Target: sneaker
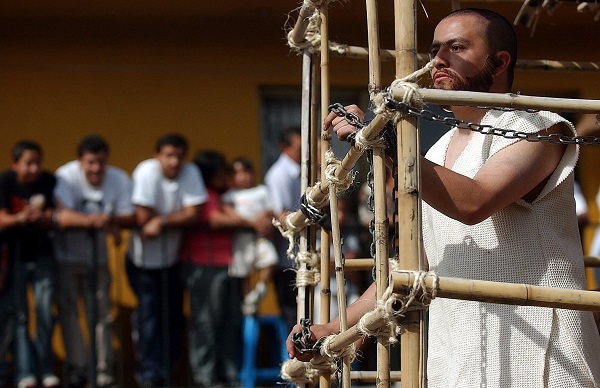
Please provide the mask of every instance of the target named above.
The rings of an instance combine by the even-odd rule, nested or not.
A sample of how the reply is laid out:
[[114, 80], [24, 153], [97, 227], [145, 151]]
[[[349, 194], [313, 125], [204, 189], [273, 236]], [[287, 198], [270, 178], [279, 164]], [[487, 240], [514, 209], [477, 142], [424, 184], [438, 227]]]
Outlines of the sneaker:
[[105, 372], [99, 372], [96, 377], [97, 386], [101, 388], [102, 387], [108, 387], [113, 385], [114, 383], [114, 377], [109, 374]]
[[37, 388], [37, 381], [35, 377], [31, 376], [27, 376], [27, 377], [21, 379], [17, 384], [17, 388]]
[[59, 388], [60, 386], [60, 381], [57, 376], [53, 375], [47, 375], [42, 379], [42, 384], [44, 388]]
[[266, 287], [264, 283], [258, 282], [254, 289], [249, 292], [245, 297], [242, 306], [242, 311], [244, 315], [252, 315], [256, 314], [258, 310], [258, 306], [264, 297], [266, 293]]

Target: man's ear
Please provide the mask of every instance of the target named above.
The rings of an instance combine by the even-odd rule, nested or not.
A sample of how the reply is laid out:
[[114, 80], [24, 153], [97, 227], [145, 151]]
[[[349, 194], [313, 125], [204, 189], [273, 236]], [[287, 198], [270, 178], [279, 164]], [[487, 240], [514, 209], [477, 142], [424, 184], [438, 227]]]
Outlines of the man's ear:
[[502, 73], [503, 72], [507, 71], [508, 68], [510, 64], [512, 58], [511, 57], [510, 52], [502, 50], [504, 51], [500, 51], [495, 54], [496, 58], [496, 62], [498, 66], [494, 72], [494, 76]]

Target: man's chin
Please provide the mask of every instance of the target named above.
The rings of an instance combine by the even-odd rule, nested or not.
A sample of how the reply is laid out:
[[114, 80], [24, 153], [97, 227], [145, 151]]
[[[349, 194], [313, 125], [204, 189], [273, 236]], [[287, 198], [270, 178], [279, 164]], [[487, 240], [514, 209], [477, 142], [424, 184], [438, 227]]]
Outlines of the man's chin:
[[441, 81], [443, 82], [439, 82], [433, 83], [432, 89], [446, 90], [453, 90], [453, 87], [451, 81], [445, 82]]

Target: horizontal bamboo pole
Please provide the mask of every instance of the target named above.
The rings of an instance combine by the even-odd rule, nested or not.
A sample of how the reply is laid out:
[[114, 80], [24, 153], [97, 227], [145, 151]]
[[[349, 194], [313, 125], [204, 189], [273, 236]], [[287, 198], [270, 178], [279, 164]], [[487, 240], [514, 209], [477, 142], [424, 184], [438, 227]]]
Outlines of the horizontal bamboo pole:
[[[368, 270], [372, 269], [375, 261], [371, 258], [354, 258], [352, 259], [346, 259], [344, 265], [344, 269], [353, 271]], [[584, 263], [586, 267], [600, 267], [600, 257], [594, 256], [584, 256]]]
[[[356, 381], [367, 382], [377, 382], [377, 371], [351, 371], [351, 379]], [[401, 371], [390, 371], [390, 381], [397, 382], [401, 381]]]
[[[600, 100], [572, 99], [519, 95], [510, 93], [488, 93], [464, 91], [458, 91], [418, 88], [418, 94], [424, 103], [431, 103], [439, 105], [486, 106], [502, 107], [520, 109], [543, 109], [558, 112], [600, 113]], [[406, 86], [399, 85], [390, 87], [390, 91], [394, 99], [401, 101], [408, 88]]]
[[344, 263], [344, 270], [354, 271], [367, 270], [371, 270], [374, 265], [374, 258], [355, 258], [353, 259], [346, 259]]
[[[562, 72], [600, 72], [600, 63], [587, 61], [562, 61], [543, 59], [521, 59], [516, 61], [515, 69], [527, 71]], [[352, 46], [331, 42], [331, 51], [334, 56], [368, 60], [368, 52], [367, 48], [356, 46]], [[380, 49], [380, 57], [382, 62], [390, 62], [395, 61], [395, 51], [390, 49]], [[430, 61], [429, 54], [418, 53], [417, 56], [418, 65], [421, 67]]]
[[[600, 292], [568, 289], [551, 288], [522, 284], [496, 282], [444, 277], [439, 277], [437, 297], [488, 302], [515, 305], [550, 307], [566, 309], [592, 311], [600, 311]], [[415, 273], [398, 271], [391, 274], [394, 293], [404, 293], [406, 287], [414, 285]], [[434, 276], [428, 275], [424, 278], [424, 283], [431, 295], [433, 285]]]
[[584, 258], [584, 262], [586, 267], [600, 267], [600, 257], [594, 256], [585, 256]]

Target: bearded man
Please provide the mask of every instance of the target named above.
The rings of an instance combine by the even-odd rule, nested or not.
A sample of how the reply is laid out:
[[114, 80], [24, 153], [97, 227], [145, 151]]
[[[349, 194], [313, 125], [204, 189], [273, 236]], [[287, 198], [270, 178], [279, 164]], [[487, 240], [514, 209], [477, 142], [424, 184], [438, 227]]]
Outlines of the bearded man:
[[[578, 146], [531, 142], [476, 133], [468, 129], [452, 128], [421, 159], [423, 211], [423, 238], [429, 269], [442, 276], [585, 290], [586, 282], [573, 196], [573, 170], [578, 157]], [[521, 386], [544, 387], [597, 387], [600, 380], [600, 365], [598, 358], [600, 339], [591, 313], [553, 308], [517, 306], [437, 298], [429, 306], [428, 387], [508, 387]], [[430, 53], [436, 61], [431, 75], [434, 88], [499, 93], [510, 93], [516, 59], [516, 38], [510, 23], [496, 12], [478, 9], [464, 9], [448, 14], [436, 27]], [[575, 135], [573, 126], [557, 114], [546, 112], [505, 111], [461, 106], [450, 106], [458, 120], [531, 133]], [[373, 285], [348, 311], [348, 324], [355, 324], [361, 316], [375, 307], [375, 291]], [[357, 129], [342, 118], [330, 113], [323, 126], [331, 126], [341, 139]], [[310, 327], [315, 339], [338, 332], [338, 320]], [[289, 336], [287, 347], [290, 356], [301, 358]], [[348, 106], [348, 110], [362, 117], [363, 113], [357, 106]], [[298, 324], [291, 333], [299, 331]]]

